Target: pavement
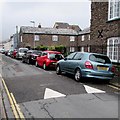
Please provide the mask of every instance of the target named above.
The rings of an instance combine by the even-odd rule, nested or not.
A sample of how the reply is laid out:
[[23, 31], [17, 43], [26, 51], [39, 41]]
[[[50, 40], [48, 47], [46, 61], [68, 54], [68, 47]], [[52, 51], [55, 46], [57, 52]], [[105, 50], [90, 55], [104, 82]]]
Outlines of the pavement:
[[116, 87], [120, 88], [120, 76], [115, 76], [111, 81], [110, 79], [110, 83], [108, 83]]

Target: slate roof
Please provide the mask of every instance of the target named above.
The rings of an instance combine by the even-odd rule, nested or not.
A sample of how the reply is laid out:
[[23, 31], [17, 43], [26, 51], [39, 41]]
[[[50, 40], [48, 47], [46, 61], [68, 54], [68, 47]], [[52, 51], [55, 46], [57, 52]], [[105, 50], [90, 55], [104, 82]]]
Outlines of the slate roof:
[[68, 28], [69, 26], [69, 24], [68, 23], [60, 22], [56, 22], [54, 26], [55, 29], [57, 25], [58, 28]]
[[66, 29], [58, 28], [60, 29], [54, 28], [43, 28], [33, 27], [27, 26], [23, 26], [20, 28], [20, 32], [25, 33], [30, 33], [43, 34], [54, 34], [52, 35], [56, 34], [55, 35], [61, 34], [59, 35], [78, 35], [78, 32], [74, 31], [76, 30], [70, 29]]
[[86, 34], [90, 33], [90, 27], [88, 28], [86, 28], [79, 32], [79, 35]]

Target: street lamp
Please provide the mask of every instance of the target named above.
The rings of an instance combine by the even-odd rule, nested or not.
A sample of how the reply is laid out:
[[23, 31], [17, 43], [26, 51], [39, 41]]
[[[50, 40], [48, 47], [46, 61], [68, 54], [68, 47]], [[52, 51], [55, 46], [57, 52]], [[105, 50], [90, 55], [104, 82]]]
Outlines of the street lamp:
[[[35, 34], [33, 30], [33, 45], [35, 50], [35, 39], [34, 41], [35, 37]], [[35, 21], [31, 21], [29, 22], [33, 23], [33, 27], [35, 27]]]

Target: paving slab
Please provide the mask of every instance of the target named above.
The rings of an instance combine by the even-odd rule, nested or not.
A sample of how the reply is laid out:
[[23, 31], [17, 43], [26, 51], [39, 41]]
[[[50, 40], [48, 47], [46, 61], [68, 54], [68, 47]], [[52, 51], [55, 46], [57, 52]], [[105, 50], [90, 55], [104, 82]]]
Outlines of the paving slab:
[[118, 118], [118, 94], [114, 94], [102, 93], [99, 94], [97, 93], [95, 94], [86, 94], [74, 95], [70, 95], [65, 97], [57, 98], [42, 100], [33, 101], [22, 103], [20, 105], [21, 109], [24, 114], [25, 117], [28, 118], [34, 118], [32, 119], [39, 118], [52, 118], [50, 119], [59, 118]]

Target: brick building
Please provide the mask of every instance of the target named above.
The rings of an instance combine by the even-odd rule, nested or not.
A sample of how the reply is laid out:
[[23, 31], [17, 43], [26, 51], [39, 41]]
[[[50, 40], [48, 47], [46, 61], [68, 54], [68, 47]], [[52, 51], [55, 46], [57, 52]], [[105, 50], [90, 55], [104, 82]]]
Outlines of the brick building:
[[[23, 26], [20, 29], [19, 37], [20, 35], [19, 42], [19, 47], [28, 47], [33, 48], [37, 46], [53, 46], [64, 45], [67, 53], [77, 51], [90, 51], [88, 47], [87, 45], [86, 47], [87, 40], [88, 42], [90, 32], [89, 28], [86, 29], [82, 31], [81, 30], [78, 25], [70, 25], [66, 23], [55, 23], [54, 27], [52, 28], [37, 27]], [[82, 40], [82, 39], [84, 35], [84, 40]], [[87, 50], [86, 48], [87, 46]]]
[[95, 52], [100, 53], [107, 54], [113, 62], [120, 62], [120, 29], [120, 0], [108, 0], [108, 2], [92, 2], [91, 5], [91, 20], [90, 37], [92, 42], [91, 43], [91, 52]]

